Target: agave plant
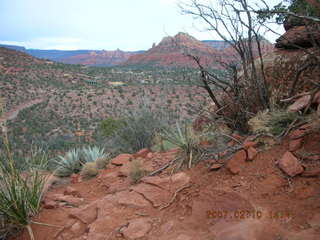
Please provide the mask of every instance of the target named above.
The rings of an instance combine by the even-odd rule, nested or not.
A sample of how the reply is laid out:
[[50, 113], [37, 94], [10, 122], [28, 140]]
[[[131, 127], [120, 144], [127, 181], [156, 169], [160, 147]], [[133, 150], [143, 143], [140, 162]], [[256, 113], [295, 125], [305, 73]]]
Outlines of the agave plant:
[[104, 149], [97, 146], [92, 146], [94, 147], [89, 146], [87, 147], [85, 147], [82, 149], [82, 153], [83, 159], [85, 163], [89, 162], [93, 162], [100, 158], [105, 158], [107, 156], [104, 151]]
[[76, 173], [80, 171], [82, 166], [81, 157], [81, 149], [71, 149], [63, 156], [59, 155], [54, 161], [57, 166], [58, 166], [56, 170], [55, 171], [55, 175], [63, 177], [68, 176], [69, 176], [73, 173]]

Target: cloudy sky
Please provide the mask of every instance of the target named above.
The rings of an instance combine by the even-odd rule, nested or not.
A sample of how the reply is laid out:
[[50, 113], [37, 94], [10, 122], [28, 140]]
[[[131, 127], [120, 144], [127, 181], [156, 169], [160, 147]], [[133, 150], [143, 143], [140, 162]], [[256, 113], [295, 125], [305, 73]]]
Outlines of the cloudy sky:
[[170, 35], [174, 35], [179, 32], [186, 32], [201, 40], [208, 39], [217, 39], [217, 37], [207, 32], [197, 31], [201, 28], [195, 28], [193, 19], [189, 16], [181, 15], [176, 0], [0, 0], [0, 43], [20, 45], [28, 48], [49, 49], [65, 49], [69, 50], [78, 49], [98, 49], [113, 50], [119, 48], [123, 50], [142, 50], [149, 49], [154, 42], [157, 43], [164, 37]]

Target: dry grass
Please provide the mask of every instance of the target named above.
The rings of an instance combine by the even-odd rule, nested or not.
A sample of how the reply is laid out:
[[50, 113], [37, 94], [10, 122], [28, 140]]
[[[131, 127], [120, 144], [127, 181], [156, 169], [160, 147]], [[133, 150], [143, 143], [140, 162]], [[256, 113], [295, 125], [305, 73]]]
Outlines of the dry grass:
[[92, 178], [98, 175], [98, 172], [99, 174], [98, 168], [95, 162], [89, 162], [85, 164], [82, 169], [80, 173], [81, 177], [85, 180], [91, 179]]
[[144, 177], [146, 174], [146, 172], [143, 167], [143, 160], [139, 158], [137, 159], [135, 159], [131, 162], [130, 167], [129, 175], [133, 183], [138, 183], [142, 177]]

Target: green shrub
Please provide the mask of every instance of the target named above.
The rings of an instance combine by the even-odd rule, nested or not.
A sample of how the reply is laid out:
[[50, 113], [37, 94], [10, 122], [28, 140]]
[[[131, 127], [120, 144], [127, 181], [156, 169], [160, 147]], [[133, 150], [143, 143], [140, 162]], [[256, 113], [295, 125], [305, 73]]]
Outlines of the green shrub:
[[102, 133], [103, 136], [107, 137], [111, 136], [123, 125], [123, 121], [114, 119], [110, 117], [102, 121], [100, 126]]
[[119, 152], [123, 152], [132, 153], [136, 152], [144, 148], [151, 148], [155, 134], [159, 132], [162, 129], [167, 127], [169, 123], [169, 120], [166, 115], [158, 112], [151, 111], [151, 109], [144, 109], [144, 108], [137, 112], [130, 112], [125, 114], [123, 118], [124, 123], [122, 127], [117, 130], [109, 143], [113, 149], [115, 149]]

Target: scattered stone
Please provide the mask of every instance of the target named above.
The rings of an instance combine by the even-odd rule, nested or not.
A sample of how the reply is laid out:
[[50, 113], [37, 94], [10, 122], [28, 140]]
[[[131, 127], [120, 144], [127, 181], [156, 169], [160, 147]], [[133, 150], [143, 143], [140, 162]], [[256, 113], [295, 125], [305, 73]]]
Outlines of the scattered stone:
[[68, 195], [59, 194], [55, 194], [54, 196], [53, 194], [53, 199], [54, 201], [65, 202], [68, 204], [75, 206], [79, 206], [83, 204], [84, 203], [84, 199], [82, 198], [80, 198]]
[[121, 166], [118, 172], [118, 177], [128, 177], [130, 172], [130, 164], [129, 162]]
[[78, 221], [72, 225], [70, 229], [74, 236], [75, 237], [79, 237], [84, 234], [87, 230], [87, 228], [86, 224], [80, 221]]
[[123, 232], [122, 232], [125, 238], [131, 240], [139, 239], [146, 236], [151, 229], [152, 227], [151, 223], [149, 218], [140, 218], [138, 219], [134, 219], [130, 221], [128, 226], [125, 230], [124, 228]]
[[146, 201], [142, 195], [136, 192], [132, 191], [131, 192], [127, 191], [123, 191], [115, 194], [118, 204], [129, 207], [134, 208], [145, 208], [150, 206], [150, 204], [147, 200]]
[[150, 154], [150, 150], [146, 148], [142, 149], [133, 155], [134, 158], [146, 158], [148, 154], [149, 152]]
[[249, 161], [253, 161], [257, 155], [258, 153], [258, 151], [253, 147], [249, 147], [247, 151], [248, 156], [247, 160]]
[[57, 207], [58, 206], [56, 202], [51, 200], [52, 201], [44, 201], [43, 208], [48, 209], [53, 209]]
[[151, 152], [150, 151], [147, 155], [147, 158], [150, 159], [153, 157], [153, 153]]
[[111, 160], [111, 164], [115, 165], [116, 166], [122, 166], [128, 163], [132, 160], [133, 156], [130, 154], [121, 154], [119, 155], [115, 158]]
[[175, 239], [178, 240], [191, 240], [194, 238], [185, 234], [181, 234]]
[[304, 171], [301, 175], [301, 176], [306, 177], [315, 177], [320, 176], [320, 169], [316, 169], [314, 170]]
[[301, 127], [301, 128], [298, 129], [291, 132], [289, 136], [291, 140], [293, 140], [301, 138], [305, 135], [306, 131], [305, 129]]
[[297, 139], [291, 140], [289, 143], [289, 151], [293, 152], [298, 150], [302, 147], [303, 143], [303, 138], [299, 138]]
[[215, 163], [213, 164], [212, 164], [209, 170], [212, 171], [214, 171], [219, 169], [224, 165], [219, 163]]
[[309, 104], [311, 96], [309, 95], [305, 95], [307, 96], [304, 96], [296, 100], [293, 104], [288, 107], [288, 111], [291, 112], [297, 112], [303, 109]]
[[240, 150], [232, 156], [230, 160], [228, 161], [226, 166], [229, 171], [233, 174], [239, 174], [241, 171], [244, 165], [247, 158], [247, 155], [245, 151], [244, 150]]
[[304, 170], [298, 160], [291, 152], [287, 151], [282, 157], [279, 162], [279, 167], [287, 174], [292, 177], [297, 176], [295, 175], [301, 174]]
[[320, 161], [320, 155], [310, 155], [312, 156], [307, 156], [304, 158], [305, 160], [316, 161]]
[[169, 191], [163, 189], [153, 185], [144, 183], [140, 183], [140, 184], [133, 186], [131, 189], [137, 193], [141, 194], [142, 196], [152, 203], [153, 207], [158, 207], [163, 205], [170, 201], [171, 195]]
[[79, 219], [82, 222], [86, 224], [89, 224], [93, 222], [97, 219], [98, 213], [98, 207], [96, 202], [93, 202], [93, 203], [80, 209], [76, 209], [69, 214], [70, 217], [73, 218]]
[[257, 142], [253, 141], [245, 141], [243, 145], [243, 148], [248, 149], [251, 147], [255, 147], [257, 144]]
[[187, 185], [190, 181], [190, 177], [185, 173], [183, 172], [179, 172], [181, 173], [178, 173], [168, 177], [162, 177], [158, 176], [146, 177], [142, 178], [142, 182], [146, 183], [150, 185], [153, 185], [161, 189], [164, 189], [171, 192], [175, 192], [175, 191], [183, 186]]
[[71, 177], [71, 183], [74, 184], [79, 182], [79, 177], [81, 177], [77, 174], [72, 174]]
[[72, 187], [69, 186], [65, 189], [64, 194], [65, 195], [70, 195], [76, 197], [81, 198], [81, 195], [79, 191]]

